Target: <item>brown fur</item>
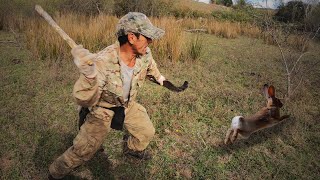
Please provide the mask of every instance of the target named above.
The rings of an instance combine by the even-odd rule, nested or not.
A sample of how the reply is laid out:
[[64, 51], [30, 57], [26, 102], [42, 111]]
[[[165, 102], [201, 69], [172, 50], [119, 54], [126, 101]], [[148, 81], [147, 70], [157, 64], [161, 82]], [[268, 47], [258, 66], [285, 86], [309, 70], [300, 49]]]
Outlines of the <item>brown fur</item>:
[[266, 97], [267, 101], [267, 106], [262, 108], [255, 114], [251, 116], [247, 117], [240, 117], [239, 120], [239, 126], [236, 128], [232, 127], [228, 129], [225, 140], [225, 144], [229, 144], [234, 142], [237, 138], [239, 133], [243, 138], [248, 138], [253, 132], [273, 126], [279, 123], [283, 120], [289, 117], [289, 115], [280, 116], [280, 109], [283, 105], [279, 99], [275, 97], [275, 90], [274, 86], [268, 86], [266, 83], [264, 86], [264, 93]]

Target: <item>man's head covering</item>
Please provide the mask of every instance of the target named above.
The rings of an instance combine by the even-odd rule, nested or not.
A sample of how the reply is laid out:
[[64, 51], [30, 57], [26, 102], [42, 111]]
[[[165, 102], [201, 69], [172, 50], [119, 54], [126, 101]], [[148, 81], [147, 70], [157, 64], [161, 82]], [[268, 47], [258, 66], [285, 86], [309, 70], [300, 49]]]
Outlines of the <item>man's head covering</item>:
[[116, 27], [116, 33], [118, 37], [129, 34], [128, 33], [128, 32], [139, 33], [146, 37], [147, 37], [153, 40], [158, 39], [163, 36], [165, 31], [161, 29], [154, 26], [153, 25], [150, 21], [145, 14], [137, 12], [129, 12], [129, 13], [122, 17], [119, 21]]

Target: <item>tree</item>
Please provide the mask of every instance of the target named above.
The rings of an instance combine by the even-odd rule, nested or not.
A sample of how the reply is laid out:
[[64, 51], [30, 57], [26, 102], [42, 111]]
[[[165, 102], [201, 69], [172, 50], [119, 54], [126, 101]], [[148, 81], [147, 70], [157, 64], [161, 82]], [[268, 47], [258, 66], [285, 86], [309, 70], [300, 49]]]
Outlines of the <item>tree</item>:
[[229, 7], [233, 5], [233, 1], [231, 0], [210, 0], [211, 5], [212, 4], [216, 4], [223, 5]]
[[305, 12], [306, 16], [304, 22], [305, 22], [306, 28], [312, 31], [315, 31], [320, 25], [320, 3], [316, 4], [318, 5], [310, 6], [308, 6], [306, 13]]
[[279, 21], [286, 22], [284, 23], [291, 22], [303, 22], [306, 12], [307, 4], [301, 1], [291, 1], [284, 5], [285, 4], [280, 4], [278, 8], [278, 12], [275, 15], [275, 19]]
[[237, 1], [237, 5], [239, 5], [241, 7], [243, 7], [247, 5], [247, 4], [246, 0], [239, 0]]
[[[308, 76], [311, 76], [317, 71], [316, 66], [319, 61], [315, 62], [312, 62], [308, 59], [304, 58], [308, 51], [309, 42], [316, 38], [320, 31], [320, 23], [311, 32], [304, 28], [302, 29], [297, 28], [297, 26], [293, 26], [275, 21], [272, 17], [264, 15], [256, 17], [258, 22], [262, 23], [261, 26], [262, 33], [266, 39], [270, 39], [273, 44], [277, 45], [281, 55], [279, 58], [283, 65], [284, 73], [287, 79], [286, 86], [287, 91], [286, 94], [286, 100], [289, 100], [294, 97], [294, 95], [300, 86]], [[292, 45], [289, 41], [296, 43], [298, 50], [293, 52]], [[298, 17], [297, 15], [292, 17]]]
[[223, 1], [223, 5], [227, 6], [228, 7], [232, 6], [233, 5], [233, 1], [231, 0], [221, 0]]
[[114, 4], [113, 0], [63, 0], [61, 4], [60, 5], [60, 9], [68, 11], [76, 12], [81, 14], [90, 15], [96, 15], [102, 13], [102, 12], [106, 13], [110, 13], [112, 12], [113, 2]]
[[170, 9], [174, 6], [172, 4], [173, 2], [169, 0], [134, 0], [130, 1], [124, 0], [116, 0], [114, 6], [114, 12], [117, 16], [121, 16], [128, 13], [129, 12], [137, 11], [145, 14], [148, 16], [161, 16], [167, 14], [172, 10]]

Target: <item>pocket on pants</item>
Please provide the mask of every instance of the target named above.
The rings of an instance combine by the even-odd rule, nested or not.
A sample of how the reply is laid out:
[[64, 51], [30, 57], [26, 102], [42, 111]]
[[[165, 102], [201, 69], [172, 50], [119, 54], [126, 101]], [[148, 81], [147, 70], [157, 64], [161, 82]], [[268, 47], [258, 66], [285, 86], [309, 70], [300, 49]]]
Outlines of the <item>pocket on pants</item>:
[[137, 109], [142, 112], [145, 113], [147, 113], [146, 109], [141, 105], [139, 103], [139, 107]]
[[85, 160], [88, 155], [89, 157], [92, 155], [93, 155], [96, 150], [95, 146], [96, 142], [96, 139], [93, 137], [86, 135], [88, 136], [83, 135], [79, 135], [75, 138], [73, 147], [74, 153], [78, 155], [78, 156], [84, 158]]

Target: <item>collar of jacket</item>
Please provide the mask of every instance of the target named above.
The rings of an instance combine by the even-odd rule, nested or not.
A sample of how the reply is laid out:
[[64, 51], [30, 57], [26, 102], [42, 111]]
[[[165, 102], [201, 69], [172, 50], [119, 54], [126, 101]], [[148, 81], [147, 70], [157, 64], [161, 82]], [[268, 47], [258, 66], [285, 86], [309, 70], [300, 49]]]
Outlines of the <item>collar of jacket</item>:
[[[123, 99], [123, 88], [122, 90], [123, 84], [123, 75], [121, 74], [120, 61], [120, 45], [118, 41], [117, 40], [114, 44], [114, 47], [115, 51], [114, 51], [116, 58], [114, 58], [112, 62], [113, 66], [111, 69], [112, 73], [113, 71], [115, 76], [116, 72], [120, 72], [120, 77], [111, 77], [109, 78], [114, 80], [109, 82], [111, 86], [108, 87], [108, 91], [109, 91], [116, 95], [118, 98]], [[142, 66], [147, 63], [143, 63], [143, 61], [146, 61], [146, 55], [143, 56], [138, 58], [137, 56], [136, 61], [134, 68], [133, 77], [134, 78], [135, 78], [143, 68]], [[133, 83], [136, 82], [132, 80], [132, 83]], [[131, 84], [131, 86], [133, 86], [135, 85]]]
[[[136, 76], [141, 70], [142, 64], [142, 60], [145, 59], [145, 55], [141, 57], [137, 57], [136, 60], [136, 62], [134, 68], [134, 76]], [[114, 44], [116, 49], [116, 53], [117, 53], [116, 55], [117, 59], [116, 57], [116, 62], [113, 63], [117, 63], [119, 66], [119, 70], [120, 68], [120, 45], [118, 41], [117, 40]], [[123, 76], [121, 74], [121, 80], [123, 80]], [[148, 50], [147, 55], [149, 52]]]

